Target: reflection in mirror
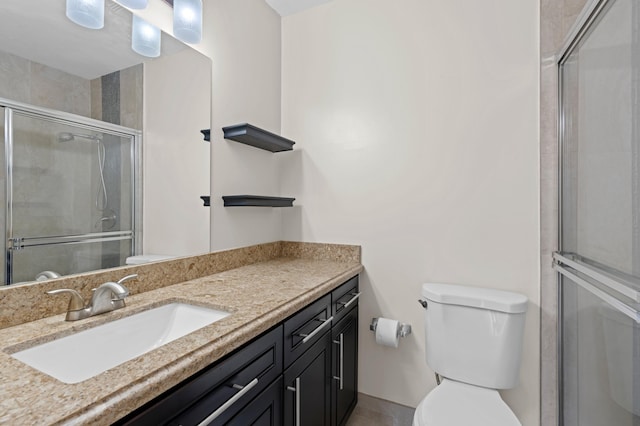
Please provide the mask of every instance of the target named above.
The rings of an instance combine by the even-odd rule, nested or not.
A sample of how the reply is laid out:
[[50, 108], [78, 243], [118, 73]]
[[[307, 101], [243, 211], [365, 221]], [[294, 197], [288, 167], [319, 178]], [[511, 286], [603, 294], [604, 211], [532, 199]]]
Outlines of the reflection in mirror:
[[134, 255], [184, 256], [209, 251], [209, 208], [203, 207], [200, 196], [209, 194], [209, 143], [203, 141], [200, 130], [210, 128], [211, 64], [208, 58], [163, 33], [161, 56], [155, 59], [145, 58], [131, 50], [131, 12], [111, 1], [106, 1], [105, 26], [102, 30], [91, 30], [78, 26], [65, 17], [65, 1], [3, 0], [0, 4], [0, 94], [8, 108], [0, 108], [0, 128], [3, 142], [0, 197], [4, 207], [0, 211], [0, 232], [7, 237], [0, 246], [6, 253], [2, 272], [3, 282], [9, 284], [123, 265], [126, 261], [141, 262]]

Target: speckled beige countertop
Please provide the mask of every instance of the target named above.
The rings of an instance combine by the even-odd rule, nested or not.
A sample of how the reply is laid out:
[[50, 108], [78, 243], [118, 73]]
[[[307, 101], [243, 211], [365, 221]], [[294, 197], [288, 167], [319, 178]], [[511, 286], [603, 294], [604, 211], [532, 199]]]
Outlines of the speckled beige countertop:
[[[362, 271], [358, 246], [284, 245], [292, 243], [280, 243], [275, 249], [269, 245], [269, 255], [257, 260], [243, 252], [243, 266], [131, 295], [127, 300], [127, 308], [76, 322], [64, 322], [64, 313], [0, 329], [0, 423], [13, 425], [78, 424], [106, 425], [113, 422], [244, 344]], [[65, 384], [26, 365], [10, 356], [13, 352], [172, 301], [179, 301], [226, 310], [233, 314], [223, 319], [85, 381], [75, 384]], [[193, 258], [197, 267], [201, 261], [211, 261], [213, 254]], [[336, 256], [336, 248], [342, 248], [349, 254]], [[166, 269], [170, 263], [160, 262], [154, 266]], [[139, 272], [149, 271], [152, 266], [132, 270]], [[116, 273], [130, 272], [132, 268], [120, 268]]]

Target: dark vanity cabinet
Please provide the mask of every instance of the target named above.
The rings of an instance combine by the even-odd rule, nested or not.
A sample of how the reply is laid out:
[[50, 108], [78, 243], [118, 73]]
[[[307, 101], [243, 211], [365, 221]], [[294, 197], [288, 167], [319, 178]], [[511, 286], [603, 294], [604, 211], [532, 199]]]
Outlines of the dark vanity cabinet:
[[357, 275], [333, 291], [315, 301], [270, 330], [119, 421], [118, 425], [193, 425], [328, 426], [339, 426], [345, 424], [357, 401], [358, 281]]
[[302, 310], [284, 322], [285, 371], [284, 426], [299, 426], [303, 425], [318, 426], [330, 426], [331, 398], [331, 329], [333, 317], [331, 315], [331, 294], [327, 294]]
[[[243, 407], [256, 407], [253, 398], [262, 399], [258, 404], [265, 411], [271, 410], [270, 418], [280, 421], [281, 411], [281, 391], [274, 382], [282, 376], [282, 326], [279, 325], [251, 342], [229, 356], [185, 381], [123, 419], [116, 424], [129, 425], [183, 425], [214, 424], [241, 424], [238, 419], [242, 417]], [[273, 423], [254, 423], [277, 425], [281, 423], [277, 421]]]
[[354, 409], [357, 402], [358, 360], [358, 300], [359, 296], [358, 283], [358, 277], [356, 276], [332, 292], [332, 312], [334, 319], [332, 330], [332, 393], [332, 417], [331, 426], [343, 426]]

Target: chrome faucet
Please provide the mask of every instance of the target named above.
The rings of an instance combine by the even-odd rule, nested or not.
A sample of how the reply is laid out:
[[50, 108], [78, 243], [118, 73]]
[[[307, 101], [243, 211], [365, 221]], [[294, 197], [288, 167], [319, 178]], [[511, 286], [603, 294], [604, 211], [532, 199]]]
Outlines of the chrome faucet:
[[90, 303], [85, 306], [85, 302], [83, 298], [76, 290], [70, 289], [59, 289], [45, 292], [50, 295], [63, 294], [68, 294], [71, 296], [65, 321], [74, 321], [87, 318], [99, 314], [108, 312], [125, 307], [125, 298], [129, 295], [129, 291], [127, 287], [123, 285], [124, 282], [138, 277], [137, 273], [124, 277], [116, 282], [107, 282], [94, 289]]

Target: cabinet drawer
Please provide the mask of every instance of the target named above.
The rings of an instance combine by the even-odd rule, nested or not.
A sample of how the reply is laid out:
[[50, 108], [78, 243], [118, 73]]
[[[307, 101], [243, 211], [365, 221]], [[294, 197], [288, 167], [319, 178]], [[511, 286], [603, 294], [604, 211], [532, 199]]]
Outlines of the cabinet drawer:
[[352, 307], [358, 303], [359, 291], [359, 277], [355, 276], [337, 288], [331, 293], [332, 299], [332, 307], [331, 307], [334, 324], [342, 318], [349, 310]]
[[[283, 372], [282, 359], [282, 326], [278, 326], [221, 361], [174, 388], [126, 418], [119, 424], [136, 425], [197, 425], [225, 404], [227, 408], [211, 424], [224, 424], [230, 419], [244, 406], [274, 381]], [[235, 400], [231, 405], [225, 403]]]
[[331, 295], [327, 294], [302, 310], [284, 322], [284, 364], [285, 368], [301, 355], [309, 348], [327, 331], [331, 328]]

